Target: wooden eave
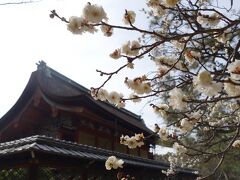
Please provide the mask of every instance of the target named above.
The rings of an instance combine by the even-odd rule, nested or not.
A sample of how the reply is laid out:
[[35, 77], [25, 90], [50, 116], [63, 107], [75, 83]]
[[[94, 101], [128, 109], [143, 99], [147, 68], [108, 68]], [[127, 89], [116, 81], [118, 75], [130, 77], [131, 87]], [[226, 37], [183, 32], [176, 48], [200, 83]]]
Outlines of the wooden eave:
[[36, 80], [36, 72], [33, 72], [28, 83], [20, 97], [10, 110], [0, 119], [0, 133], [7, 128], [10, 124], [14, 123], [19, 119], [26, 109], [31, 103], [33, 99], [33, 96], [38, 84]]
[[96, 101], [92, 98], [87, 95], [83, 94], [79, 96], [73, 97], [58, 97], [45, 94], [44, 96], [43, 94], [43, 99], [52, 106], [56, 107], [58, 109], [71, 112], [77, 112], [75, 113], [86, 111], [86, 110], [93, 111], [101, 117], [105, 117], [106, 120], [111, 120], [113, 123], [115, 119], [116, 120], [120, 123], [125, 124], [129, 126], [133, 129], [139, 131], [137, 132], [142, 132], [148, 135], [152, 134], [152, 131], [147, 128], [142, 122], [135, 122], [141, 120], [137, 119], [133, 119], [133, 118], [126, 115], [114, 109], [106, 108], [104, 104], [102, 102]]

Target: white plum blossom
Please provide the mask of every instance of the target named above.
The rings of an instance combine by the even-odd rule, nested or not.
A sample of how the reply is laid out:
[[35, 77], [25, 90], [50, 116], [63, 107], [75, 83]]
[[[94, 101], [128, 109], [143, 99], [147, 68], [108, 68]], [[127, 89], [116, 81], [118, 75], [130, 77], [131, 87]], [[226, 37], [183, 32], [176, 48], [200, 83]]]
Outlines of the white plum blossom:
[[115, 59], [119, 59], [121, 56], [121, 49], [115, 49], [114, 52], [113, 51], [110, 55], [111, 58]]
[[235, 140], [232, 145], [232, 146], [236, 148], [240, 148], [240, 140]]
[[235, 84], [228, 82], [230, 83], [224, 83], [224, 89], [229, 96], [239, 96], [240, 94], [240, 84]]
[[161, 0], [148, 0], [147, 5], [150, 7], [155, 8], [159, 6], [161, 2]]
[[128, 56], [136, 56], [140, 53], [139, 52], [141, 46], [138, 41], [131, 41], [133, 42], [128, 41], [124, 44], [123, 45], [121, 49], [123, 51], [121, 52]]
[[235, 60], [235, 61], [229, 64], [227, 69], [228, 69], [229, 74], [230, 72], [231, 79], [236, 80], [240, 80], [240, 60]]
[[220, 35], [216, 36], [216, 40], [219, 42], [224, 44], [227, 43], [227, 40], [228, 42], [231, 37], [233, 35], [229, 32], [225, 32]]
[[176, 48], [179, 50], [182, 50], [184, 47], [185, 45], [184, 41], [185, 43], [185, 39], [183, 38], [179, 40], [172, 40], [170, 41], [174, 46]]
[[95, 4], [93, 5], [89, 3], [87, 3], [87, 4], [83, 9], [83, 17], [88, 21], [92, 23], [98, 23], [102, 21], [103, 19], [107, 21], [108, 19], [106, 13], [103, 8], [102, 6], [99, 6]]
[[80, 28], [82, 23], [82, 22], [84, 19], [80, 17], [75, 16], [71, 16], [69, 19], [69, 23], [67, 25], [67, 29], [74, 34], [80, 34], [84, 31]]
[[122, 49], [121, 47], [123, 53], [127, 55], [130, 55], [131, 54], [130, 41], [129, 41], [122, 45]]
[[129, 145], [127, 143], [127, 139], [131, 138], [127, 135], [124, 136], [123, 134], [120, 138], [120, 144], [127, 145], [125, 146]]
[[217, 95], [222, 89], [223, 88], [223, 84], [221, 83], [212, 82], [211, 85], [204, 87], [206, 88], [202, 87], [201, 91], [208, 96], [211, 96], [209, 97]]
[[85, 32], [89, 32], [92, 33], [97, 32], [97, 29], [93, 26], [89, 24], [88, 25], [88, 21], [82, 17], [71, 16], [69, 19], [69, 23], [67, 25], [67, 29], [74, 34], [81, 34]]
[[121, 103], [121, 97], [122, 99], [123, 95], [115, 91], [113, 91], [109, 93], [107, 97], [107, 99], [109, 103], [117, 105], [120, 101]]
[[222, 120], [217, 121], [213, 122], [214, 121], [208, 123], [210, 124], [208, 125], [218, 127], [224, 124]]
[[138, 103], [136, 102], [141, 102], [141, 98], [138, 97], [140, 96], [138, 96], [133, 93], [131, 93], [129, 97], [133, 102]]
[[195, 61], [196, 63], [196, 59], [199, 59], [201, 55], [200, 52], [195, 51], [191, 50], [187, 50], [184, 54], [185, 59], [187, 60], [190, 65], [192, 65]]
[[107, 170], [115, 169], [122, 168], [123, 168], [124, 161], [120, 159], [118, 159], [114, 156], [110, 156], [110, 158], [109, 156], [105, 163], [105, 166]]
[[178, 155], [186, 153], [187, 149], [183, 146], [178, 144], [176, 141], [173, 145], [173, 149], [175, 150], [176, 154], [178, 154]]
[[144, 136], [142, 132], [141, 134], [135, 134], [135, 136], [133, 137], [135, 137], [137, 141], [141, 141], [144, 140]]
[[131, 51], [131, 55], [133, 56], [137, 56], [139, 53], [140, 48], [141, 46], [139, 42], [135, 40], [131, 42], [131, 46], [130, 47]]
[[115, 105], [119, 108], [124, 108], [126, 104], [125, 101], [120, 101]]
[[102, 101], [106, 101], [108, 96], [108, 94], [107, 90], [103, 89], [99, 89], [98, 94], [97, 92], [97, 97], [96, 98]]
[[187, 103], [183, 101], [184, 97], [183, 91], [179, 88], [176, 88], [176, 87], [170, 91], [169, 92], [169, 96], [170, 96], [168, 100], [169, 100], [169, 105], [174, 109], [182, 110], [186, 108], [187, 104]]
[[124, 15], [123, 20], [123, 22], [127, 25], [131, 24], [129, 23], [133, 24], [135, 22], [136, 14], [134, 11], [129, 11], [128, 9]]
[[163, 0], [163, 4], [168, 7], [172, 7], [176, 6], [176, 4], [181, 0]]
[[163, 175], [164, 174], [166, 174], [166, 176], [170, 176], [175, 174], [176, 173], [175, 170], [177, 158], [173, 157], [174, 156], [169, 156], [168, 159], [170, 166], [167, 170], [168, 171], [162, 170]]
[[164, 141], [168, 141], [169, 134], [168, 130], [164, 127], [162, 127], [161, 129], [160, 127], [159, 134], [158, 132], [160, 139], [162, 139]]
[[137, 142], [135, 137], [131, 137], [127, 139], [126, 138], [128, 148], [133, 149], [137, 147]]
[[184, 133], [186, 133], [192, 130], [194, 126], [195, 123], [189, 119], [188, 118], [184, 118], [183, 120], [182, 118], [180, 125], [181, 123], [181, 131]]
[[112, 104], [118, 107], [118, 108], [122, 108], [125, 107], [125, 101], [122, 100], [123, 96], [124, 95], [115, 91], [110, 92], [110, 94], [107, 90], [100, 88], [102, 89], [96, 90], [98, 89], [91, 88], [91, 96], [96, 100], [107, 101]]
[[160, 6], [161, 2], [161, 0], [148, 0], [147, 5], [152, 8], [153, 14], [155, 16], [162, 16], [166, 13], [164, 9]]
[[139, 134], [135, 134], [134, 138], [136, 139], [137, 143], [137, 147], [140, 147], [144, 145], [144, 138], [145, 138], [143, 134], [143, 133]]
[[122, 144], [128, 146], [129, 149], [132, 149], [143, 146], [144, 144], [144, 136], [141, 132], [141, 134], [135, 134], [135, 136], [129, 137], [128, 135], [124, 136], [122, 135], [120, 138], [120, 144]]
[[202, 112], [199, 110], [194, 112], [193, 112], [187, 115], [191, 118], [189, 119], [194, 123], [198, 123], [196, 122], [200, 121], [201, 115]]
[[126, 67], [130, 69], [134, 69], [134, 63], [130, 62], [129, 61]]
[[104, 35], [105, 36], [109, 37], [112, 36], [113, 32], [113, 28], [111, 26], [105, 25], [101, 25], [101, 28], [100, 28]]
[[141, 78], [136, 78], [132, 80], [127, 78], [126, 77], [124, 82], [127, 86], [129, 88], [133, 90], [134, 90], [138, 89], [141, 84], [143, 81]]
[[197, 18], [197, 22], [202, 25], [208, 27], [208, 26], [213, 27], [219, 24], [220, 20], [220, 16], [216, 13], [214, 13], [210, 15], [205, 15], [199, 14]]
[[147, 83], [142, 83], [138, 92], [137, 90], [136, 93], [141, 94], [145, 94], [143, 93], [148, 94], [152, 92], [151, 85], [149, 82]]
[[148, 94], [152, 92], [151, 85], [149, 82], [144, 82], [146, 77], [144, 76], [143, 76], [139, 78], [135, 78], [134, 80], [129, 80], [131, 79], [126, 78], [124, 82], [127, 86], [129, 88], [133, 90], [134, 90], [135, 93], [140, 94]]
[[203, 93], [208, 96], [214, 96], [216, 95], [222, 90], [223, 84], [219, 82], [219, 83], [212, 81], [212, 79], [211, 74], [207, 71], [201, 71], [203, 72], [199, 72], [197, 77], [195, 77], [194, 81], [195, 87], [198, 91]]
[[161, 65], [158, 69], [158, 70], [160, 77], [162, 77], [167, 74], [168, 74], [168, 72], [169, 68], [167, 66]]
[[211, 84], [212, 80], [211, 74], [207, 71], [203, 71], [199, 73], [198, 74], [197, 79], [195, 81], [196, 84], [200, 86], [209, 86], [207, 85]]
[[166, 112], [169, 108], [170, 107], [166, 104], [160, 104], [156, 106], [153, 106], [153, 108], [154, 112], [164, 118], [168, 117], [167, 116], [167, 112]]

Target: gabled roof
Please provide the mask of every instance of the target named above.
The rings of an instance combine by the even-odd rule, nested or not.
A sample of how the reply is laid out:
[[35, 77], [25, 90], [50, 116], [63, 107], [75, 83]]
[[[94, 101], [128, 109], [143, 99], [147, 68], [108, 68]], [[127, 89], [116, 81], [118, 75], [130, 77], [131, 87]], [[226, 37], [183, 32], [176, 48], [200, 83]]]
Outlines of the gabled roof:
[[125, 109], [119, 109], [112, 105], [106, 102], [99, 101], [95, 101], [91, 96], [89, 90], [47, 66], [44, 61], [39, 62], [37, 71], [33, 72], [28, 83], [19, 99], [15, 104], [0, 120], [0, 132], [5, 129], [8, 124], [18, 115], [21, 113], [22, 109], [30, 103], [37, 88], [40, 90], [42, 95], [47, 102], [56, 105], [65, 105], [78, 106], [84, 102], [94, 108], [101, 112], [106, 113], [117, 118], [121, 121], [144, 132], [148, 134], [154, 133], [149, 129], [147, 128], [143, 120], [141, 117]]
[[[136, 156], [129, 155], [122, 153], [94, 147], [86, 145], [79, 144], [66, 141], [43, 136], [35, 135], [37, 136], [33, 136], [13, 141], [0, 144], [0, 163], [2, 158], [15, 154], [19, 154], [25, 152], [34, 152], [32, 151], [44, 153], [56, 156], [56, 157], [63, 156], [71, 158], [76, 158], [88, 160], [94, 160], [100, 162], [105, 162], [108, 157], [113, 155], [123, 160], [124, 161], [124, 165], [137, 167], [136, 166], [149, 168], [154, 169], [165, 170], [169, 168], [169, 164], [154, 160], [143, 158]], [[190, 174], [194, 175], [193, 171], [186, 169], [177, 169], [178, 172], [183, 173]]]

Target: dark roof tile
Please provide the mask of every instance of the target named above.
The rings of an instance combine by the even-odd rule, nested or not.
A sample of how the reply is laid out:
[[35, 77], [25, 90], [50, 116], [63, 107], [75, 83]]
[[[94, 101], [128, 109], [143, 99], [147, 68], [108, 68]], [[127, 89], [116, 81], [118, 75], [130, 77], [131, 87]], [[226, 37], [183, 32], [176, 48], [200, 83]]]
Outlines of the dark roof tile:
[[[88, 159], [99, 161], [105, 161], [109, 156], [113, 155], [117, 157], [122, 159], [127, 164], [135, 166], [139, 166], [164, 170], [166, 170], [169, 166], [168, 164], [159, 161], [143, 158], [122, 153], [108, 150], [94, 147], [86, 145], [79, 144], [44, 136], [37, 135], [13, 141], [0, 144], [0, 158], [9, 155], [22, 152], [35, 150], [41, 152], [53, 154], [59, 156], [63, 155], [77, 158]], [[179, 169], [180, 172], [188, 173], [192, 174], [193, 172], [187, 169]]]

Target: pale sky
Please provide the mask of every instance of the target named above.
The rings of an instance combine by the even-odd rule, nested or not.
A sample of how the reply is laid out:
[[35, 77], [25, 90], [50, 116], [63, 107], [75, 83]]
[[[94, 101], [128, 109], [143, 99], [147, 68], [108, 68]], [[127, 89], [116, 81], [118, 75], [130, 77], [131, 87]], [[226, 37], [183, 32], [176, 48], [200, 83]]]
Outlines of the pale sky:
[[[55, 9], [61, 15], [67, 18], [72, 15], [81, 16], [82, 8], [89, 0], [43, 0], [36, 3], [17, 5], [10, 5], [0, 6], [0, 20], [1, 24], [0, 33], [0, 80], [1, 84], [0, 103], [0, 117], [4, 115], [14, 104], [20, 96], [29, 79], [31, 73], [37, 69], [36, 64], [39, 60], [43, 60], [52, 68], [82, 85], [88, 88], [93, 87], [98, 87], [105, 79], [94, 70], [99, 69], [109, 72], [114, 71], [120, 65], [125, 63], [126, 59], [114, 60], [108, 56], [113, 50], [119, 47], [128, 40], [137, 40], [138, 34], [127, 31], [114, 31], [114, 35], [110, 38], [102, 35], [101, 31], [94, 35], [90, 34], [74, 35], [67, 30], [65, 24], [59, 20], [49, 18], [50, 10]], [[122, 19], [125, 9], [137, 11], [136, 25], [139, 27], [147, 27], [145, 16], [139, 11], [145, 4], [146, 0], [97, 0], [95, 1], [89, 1], [93, 4], [97, 3], [103, 6], [109, 18], [109, 23], [123, 25]], [[152, 64], [142, 59], [136, 65], [136, 70], [125, 70], [110, 82], [106, 87], [109, 91], [114, 90], [128, 94], [123, 82], [126, 76], [133, 78], [137, 75], [141, 75], [145, 72], [152, 70]], [[148, 127], [152, 128], [154, 123], [161, 123], [160, 118], [154, 115], [151, 108], [147, 106], [143, 109], [144, 103], [136, 106], [131, 102], [126, 108], [135, 112], [143, 117]]]

